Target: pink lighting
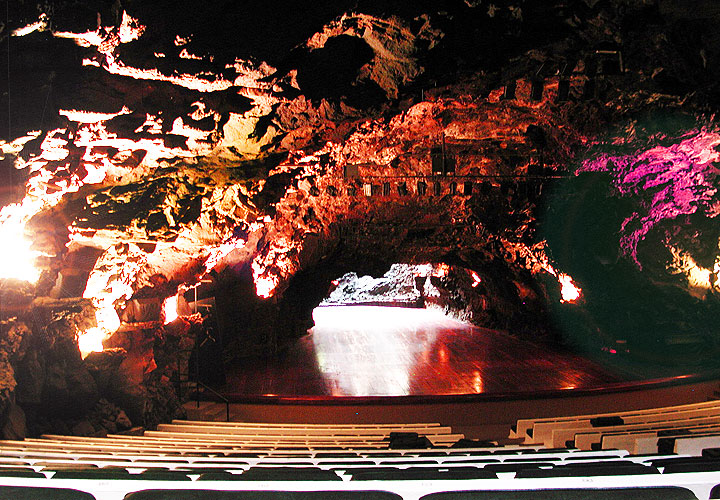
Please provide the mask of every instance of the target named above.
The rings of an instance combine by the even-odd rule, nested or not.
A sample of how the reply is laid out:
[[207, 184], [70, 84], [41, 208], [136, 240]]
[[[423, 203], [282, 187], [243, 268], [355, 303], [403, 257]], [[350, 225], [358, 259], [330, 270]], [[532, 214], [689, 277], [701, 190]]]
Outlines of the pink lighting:
[[621, 248], [640, 266], [637, 254], [637, 246], [653, 228], [663, 221], [675, 219], [682, 215], [689, 215], [701, 211], [712, 217], [717, 209], [712, 202], [717, 193], [718, 171], [716, 164], [720, 159], [720, 153], [715, 149], [720, 143], [720, 132], [703, 129], [690, 131], [678, 138], [676, 143], [668, 146], [654, 146], [631, 154], [614, 156], [607, 154], [585, 161], [579, 172], [608, 171], [613, 174], [615, 187], [624, 195], [642, 195], [642, 210], [634, 213], [625, 219], [621, 228], [622, 235], [620, 240]]

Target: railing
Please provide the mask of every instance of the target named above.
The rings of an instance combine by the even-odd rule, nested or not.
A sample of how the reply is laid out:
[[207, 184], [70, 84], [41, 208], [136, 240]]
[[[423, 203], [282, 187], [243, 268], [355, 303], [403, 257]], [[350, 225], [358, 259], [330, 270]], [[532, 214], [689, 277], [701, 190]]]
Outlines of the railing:
[[[200, 387], [210, 392], [222, 401], [226, 407], [226, 422], [230, 422], [230, 400], [211, 387], [202, 382], [197, 379], [192, 381], [189, 377], [183, 380], [184, 379], [179, 376], [174, 379], [176, 384], [179, 386], [184, 383], [194, 382], [196, 384], [195, 389], [195, 397], [197, 408], [200, 408]], [[182, 391], [178, 386], [177, 391], [178, 397], [183, 398]]]
[[204, 389], [209, 391], [219, 398], [225, 403], [226, 409], [226, 422], [230, 422], [230, 411], [229, 406], [230, 402], [229, 399], [224, 396], [212, 388], [196, 379], [196, 400], [197, 408], [201, 407], [200, 406], [200, 392], [199, 388], [201, 385]]

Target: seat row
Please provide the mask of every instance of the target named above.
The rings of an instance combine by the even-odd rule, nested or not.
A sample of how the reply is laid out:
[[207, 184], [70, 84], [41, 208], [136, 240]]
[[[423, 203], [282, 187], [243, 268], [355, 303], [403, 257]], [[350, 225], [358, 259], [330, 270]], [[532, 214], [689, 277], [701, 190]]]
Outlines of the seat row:
[[[716, 438], [720, 433], [720, 401], [714, 400], [701, 403], [641, 410], [610, 413], [550, 418], [528, 419], [519, 420], [510, 432], [510, 438], [523, 440], [525, 444], [537, 444], [549, 447], [574, 447], [585, 450], [619, 448], [626, 449], [632, 453], [653, 453], [670, 451], [667, 443], [659, 443], [662, 437], [685, 435], [686, 439], [680, 443], [682, 450], [700, 449], [718, 445]], [[706, 438], [703, 445], [697, 446], [690, 444], [694, 436]]]
[[48, 498], [120, 500], [187, 498], [198, 500], [264, 498], [317, 499], [324, 498], [320, 492], [333, 492], [333, 498], [352, 498], [363, 493], [362, 498], [384, 498], [373, 493], [379, 490], [392, 493], [392, 497], [413, 500], [444, 492], [446, 498], [457, 498], [458, 492], [474, 492], [472, 498], [582, 498], [586, 499], [633, 498], [704, 500], [717, 497], [718, 461], [701, 457], [676, 457], [650, 458], [645, 462], [630, 460], [617, 460], [557, 465], [546, 462], [516, 462], [460, 465], [454, 466], [379, 466], [322, 468], [310, 466], [251, 467], [241, 470], [214, 470], [148, 467], [138, 473], [119, 467], [42, 467], [39, 471], [32, 467], [0, 468], [0, 498]]
[[[574, 488], [570, 487], [550, 490], [452, 490], [431, 493], [418, 496], [389, 491], [368, 489], [357, 490], [351, 489], [329, 490], [300, 490], [296, 491], [276, 490], [236, 490], [159, 488], [139, 490], [125, 495], [123, 500], [331, 500], [405, 500], [409, 499], [430, 500], [565, 500], [571, 498], [580, 498], [587, 500], [697, 500], [693, 492], [687, 488], [668, 486], [632, 487], [606, 489]], [[21, 486], [0, 486], [0, 498], [12, 498], [16, 500], [96, 500], [95, 496], [86, 492], [70, 488]]]
[[[459, 445], [478, 444], [464, 439], [448, 446], [448, 442], [459, 435], [440, 425], [411, 427], [422, 432], [408, 432], [409, 427], [360, 428], [364, 432], [352, 433], [347, 427], [327, 426], [320, 435], [308, 431], [318, 427], [295, 427], [286, 433], [278, 427], [271, 433], [251, 434], [252, 425], [225, 425], [190, 422], [174, 422], [156, 431], [148, 431], [142, 436], [113, 435], [102, 439], [52, 435], [20, 441], [0, 441], [0, 498], [65, 498], [69, 500], [153, 500], [276, 499], [321, 500], [332, 498], [365, 498], [417, 500], [442, 500], [452, 498], [598, 498], [659, 498], [707, 500], [720, 480], [720, 449], [707, 448], [693, 454], [659, 453], [639, 455], [623, 450], [582, 450], [574, 448], [548, 448], [539, 443], [466, 448]], [[398, 437], [409, 443], [426, 443], [427, 447], [392, 447]]]

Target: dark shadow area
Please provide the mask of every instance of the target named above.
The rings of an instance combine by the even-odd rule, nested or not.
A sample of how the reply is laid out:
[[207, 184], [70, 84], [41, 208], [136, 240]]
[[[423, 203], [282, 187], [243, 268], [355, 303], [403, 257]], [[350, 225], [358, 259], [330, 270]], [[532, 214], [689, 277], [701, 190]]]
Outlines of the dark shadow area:
[[691, 366], [693, 371], [717, 368], [718, 349], [716, 319], [720, 313], [720, 304], [716, 293], [691, 287], [685, 274], [672, 268], [673, 255], [669, 249], [673, 241], [682, 243], [686, 237], [694, 240], [696, 260], [711, 268], [715, 252], [703, 259], [701, 249], [716, 248], [719, 234], [715, 221], [699, 214], [671, 219], [658, 224], [638, 245], [638, 255], [642, 266], [624, 254], [619, 242], [624, 221], [636, 211], [640, 203], [635, 196], [618, 196], [609, 173], [584, 173], [557, 183], [548, 199], [547, 213], [540, 227], [540, 234], [547, 239], [553, 260], [582, 287], [583, 300], [572, 307], [562, 303], [550, 304], [553, 322], [567, 346], [644, 376], [667, 376], [685, 373]]

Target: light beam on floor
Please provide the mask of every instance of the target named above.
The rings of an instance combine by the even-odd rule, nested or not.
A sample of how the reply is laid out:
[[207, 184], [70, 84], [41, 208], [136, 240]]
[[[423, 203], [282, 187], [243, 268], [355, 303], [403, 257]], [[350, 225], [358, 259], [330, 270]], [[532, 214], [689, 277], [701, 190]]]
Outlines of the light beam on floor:
[[[438, 310], [389, 307], [361, 306], [339, 306], [335, 307], [317, 307], [314, 312], [315, 327], [311, 331], [317, 363], [331, 394], [338, 396], [399, 396], [411, 394], [411, 385], [416, 363], [428, 357], [436, 347], [435, 342], [438, 334], [445, 329], [457, 329], [468, 325], [448, 317]], [[408, 350], [408, 344], [416, 346], [414, 350]], [[407, 342], [407, 337], [413, 337], [413, 342]]]

